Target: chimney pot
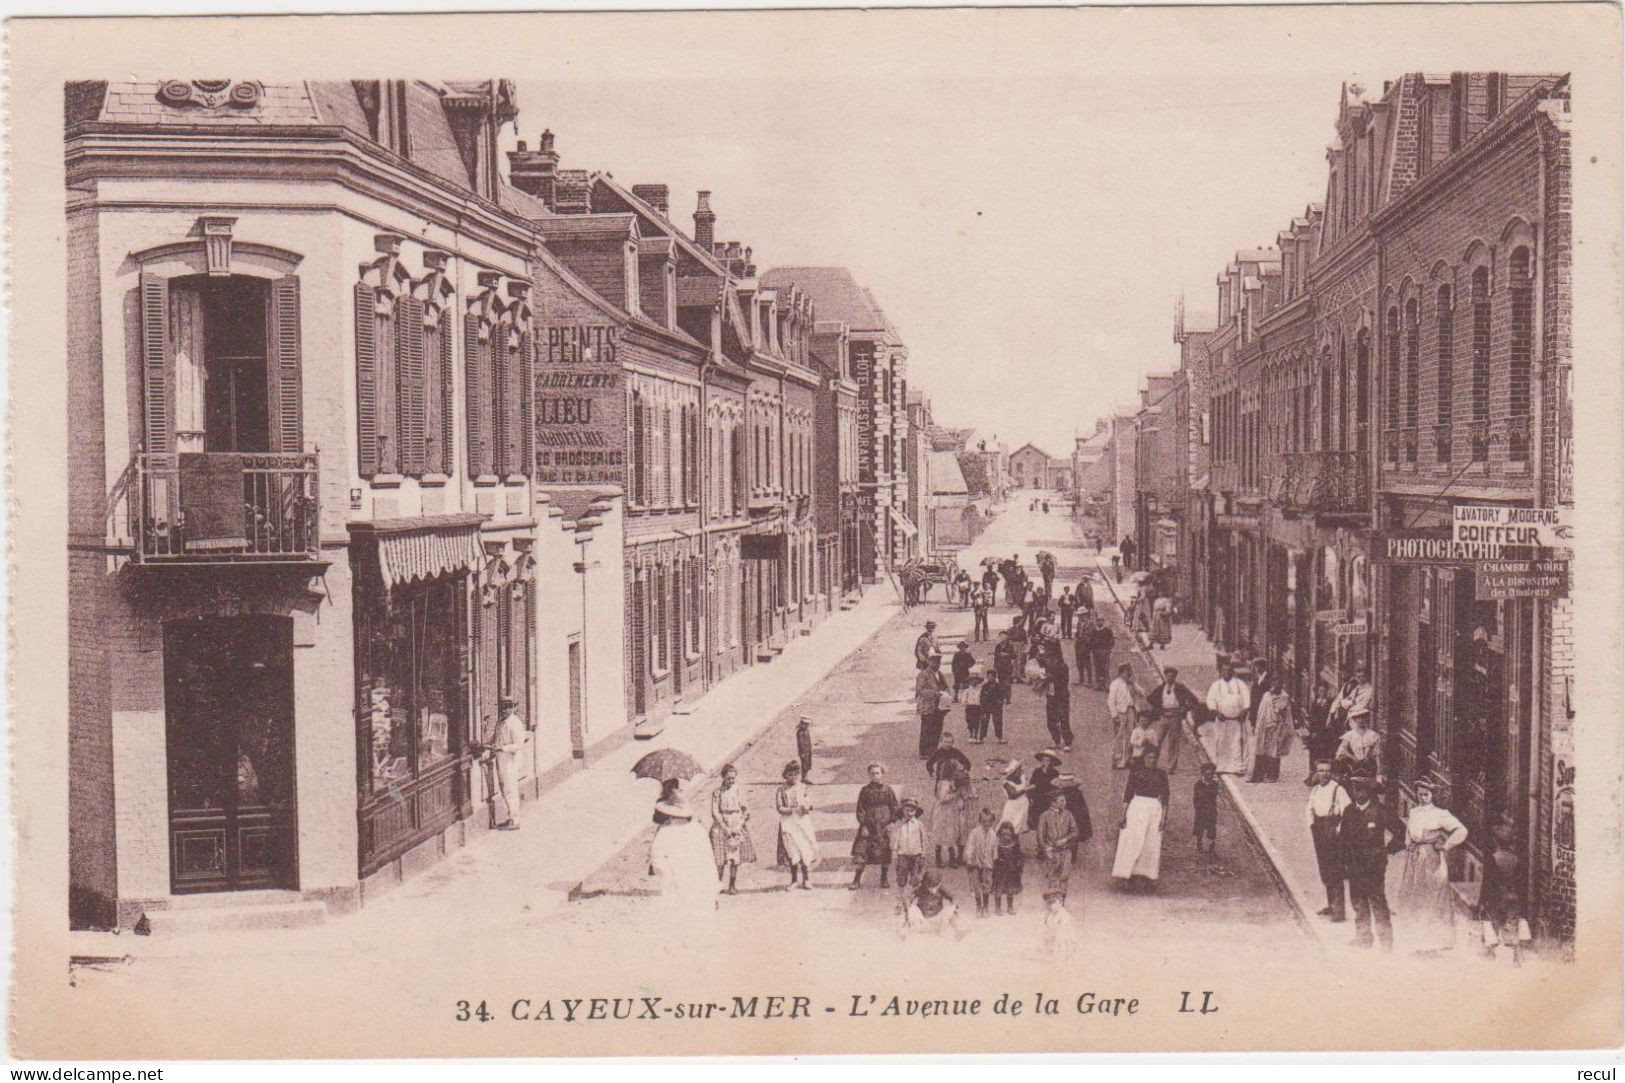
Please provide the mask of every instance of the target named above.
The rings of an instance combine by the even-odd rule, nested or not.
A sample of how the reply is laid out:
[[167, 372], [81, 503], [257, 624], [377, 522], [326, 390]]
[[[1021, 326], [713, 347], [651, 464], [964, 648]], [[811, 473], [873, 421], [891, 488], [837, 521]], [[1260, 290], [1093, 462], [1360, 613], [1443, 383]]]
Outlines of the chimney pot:
[[714, 231], [716, 216], [709, 203], [710, 191], [700, 189], [694, 219], [695, 226], [694, 235], [695, 243], [703, 248], [710, 249], [714, 246]]
[[633, 195], [652, 207], [663, 216], [669, 216], [669, 187], [664, 184], [635, 184], [631, 190]]

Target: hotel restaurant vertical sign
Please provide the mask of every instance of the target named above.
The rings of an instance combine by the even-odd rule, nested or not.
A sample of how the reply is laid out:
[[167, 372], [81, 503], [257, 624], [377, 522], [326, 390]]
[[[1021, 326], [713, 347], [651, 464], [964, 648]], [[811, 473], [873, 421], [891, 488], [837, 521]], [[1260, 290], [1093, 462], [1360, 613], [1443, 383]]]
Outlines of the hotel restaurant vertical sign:
[[875, 385], [875, 346], [871, 343], [853, 343], [849, 349], [855, 380], [859, 389], [859, 406], [857, 426], [859, 481], [874, 482], [877, 476], [874, 419], [877, 409], [874, 403]]
[[625, 459], [625, 409], [617, 347], [617, 327], [610, 325], [547, 326], [543, 335], [536, 379], [536, 477], [540, 484], [623, 484]]

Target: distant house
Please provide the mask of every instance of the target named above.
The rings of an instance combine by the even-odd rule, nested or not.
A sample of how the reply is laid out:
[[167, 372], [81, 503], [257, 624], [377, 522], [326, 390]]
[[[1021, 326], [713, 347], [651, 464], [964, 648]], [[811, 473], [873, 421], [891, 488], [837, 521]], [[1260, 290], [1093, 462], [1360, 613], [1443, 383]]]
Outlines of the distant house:
[[1012, 484], [1017, 488], [1043, 489], [1051, 487], [1053, 474], [1052, 467], [1056, 462], [1053, 457], [1032, 443], [1028, 443], [1012, 454], [1009, 461], [1009, 468]]

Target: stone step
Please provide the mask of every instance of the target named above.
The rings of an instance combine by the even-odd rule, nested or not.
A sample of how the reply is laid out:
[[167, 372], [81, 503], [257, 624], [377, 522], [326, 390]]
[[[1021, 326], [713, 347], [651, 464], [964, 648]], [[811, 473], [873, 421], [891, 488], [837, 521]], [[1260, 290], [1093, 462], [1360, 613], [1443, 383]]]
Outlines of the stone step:
[[233, 892], [204, 892], [193, 894], [172, 896], [168, 901], [167, 911], [219, 908], [223, 906], [242, 907], [285, 905], [304, 901], [298, 891], [282, 889], [265, 889]]
[[326, 920], [327, 906], [318, 900], [277, 903], [260, 902], [240, 906], [225, 902], [225, 894], [213, 896], [222, 902], [214, 907], [188, 907], [147, 912], [146, 917], [152, 935], [166, 937], [208, 932], [299, 928], [321, 924]]

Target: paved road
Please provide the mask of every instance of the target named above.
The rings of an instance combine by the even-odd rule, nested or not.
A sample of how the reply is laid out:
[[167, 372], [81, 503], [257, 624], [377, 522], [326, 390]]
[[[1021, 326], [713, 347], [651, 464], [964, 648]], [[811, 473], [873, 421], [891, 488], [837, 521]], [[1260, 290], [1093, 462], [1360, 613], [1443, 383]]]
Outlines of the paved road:
[[[786, 941], [812, 934], [818, 944], [842, 943], [888, 958], [894, 951], [895, 899], [875, 888], [848, 892], [855, 798], [868, 763], [877, 759], [890, 767], [889, 781], [929, 807], [930, 783], [916, 755], [917, 729], [912, 703], [912, 642], [927, 618], [951, 639], [970, 632], [970, 614], [939, 599], [899, 616], [832, 673], [796, 708], [775, 721], [737, 761], [748, 804], [754, 810], [753, 837], [762, 862], [741, 871], [739, 895], [721, 899], [720, 924], [745, 938], [756, 932]], [[1196, 777], [1194, 750], [1187, 748], [1175, 774], [1161, 885], [1153, 896], [1127, 895], [1112, 888], [1109, 872], [1126, 775], [1110, 766], [1110, 725], [1102, 694], [1075, 684], [1071, 712], [1077, 741], [1066, 767], [1082, 780], [1097, 834], [1074, 880], [1070, 906], [1082, 922], [1086, 951], [1142, 954], [1158, 961], [1195, 958], [1214, 941], [1266, 955], [1285, 948], [1301, 956], [1304, 936], [1270, 869], [1231, 807], [1221, 802], [1217, 856], [1197, 858], [1192, 837], [1191, 787]], [[772, 866], [776, 826], [771, 804], [783, 764], [794, 756], [794, 715], [812, 716], [817, 750], [813, 774], [816, 820], [826, 861], [813, 875], [814, 893], [786, 892], [787, 875]], [[1029, 512], [1027, 495], [1017, 494], [961, 560], [973, 568], [983, 555], [1020, 554], [1036, 576], [1032, 556], [1041, 547], [1056, 554], [1060, 568], [1057, 587], [1071, 583], [1094, 561], [1065, 513]], [[656, 882], [647, 876], [646, 839], [638, 839], [589, 878], [584, 897], [562, 914], [560, 923], [580, 930], [637, 928], [652, 905]], [[1040, 696], [1021, 685], [1006, 713], [1007, 745], [967, 746], [962, 711], [950, 713], [946, 727], [976, 764], [978, 803], [997, 810], [1003, 799], [984, 762], [992, 756], [1019, 756], [1031, 767], [1033, 753], [1049, 744]], [[1032, 864], [1016, 917], [973, 920], [973, 938], [1000, 959], [1031, 959], [1038, 949], [1042, 888]], [[1008, 624], [1013, 611], [1001, 604], [991, 621], [994, 632]], [[965, 889], [965, 873], [950, 870], [944, 878], [950, 889]], [[991, 663], [991, 643], [974, 645], [978, 659]]]

